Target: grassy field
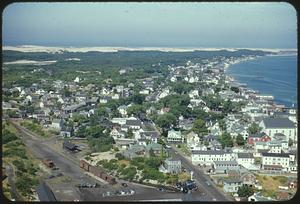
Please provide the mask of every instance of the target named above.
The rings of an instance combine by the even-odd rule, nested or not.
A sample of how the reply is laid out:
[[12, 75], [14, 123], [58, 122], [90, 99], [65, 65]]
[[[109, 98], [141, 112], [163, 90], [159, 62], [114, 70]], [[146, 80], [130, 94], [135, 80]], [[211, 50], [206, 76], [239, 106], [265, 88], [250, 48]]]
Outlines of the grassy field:
[[38, 135], [39, 135], [46, 138], [50, 136], [50, 133], [47, 131], [43, 130], [43, 128], [38, 124], [31, 122], [33, 121], [28, 120], [26, 121], [20, 123], [20, 124], [29, 130], [37, 134]]
[[[34, 198], [31, 195], [31, 189], [35, 187], [39, 182], [41, 174], [38, 164], [40, 161], [36, 160], [33, 156], [28, 150], [20, 138], [17, 131], [11, 124], [7, 123], [3, 123], [2, 136], [2, 152], [2, 156], [3, 166], [6, 166], [8, 164], [12, 165], [14, 172], [15, 176], [14, 177], [15, 183], [17, 190], [25, 200], [30, 200]], [[10, 187], [6, 183], [3, 188], [6, 198], [12, 198], [9, 191]]]
[[277, 193], [279, 189], [278, 190], [278, 186], [287, 186], [288, 182], [288, 181], [287, 177], [283, 176], [266, 176], [256, 175], [257, 180], [261, 183], [263, 189], [262, 191], [262, 195], [269, 197], [276, 198]]

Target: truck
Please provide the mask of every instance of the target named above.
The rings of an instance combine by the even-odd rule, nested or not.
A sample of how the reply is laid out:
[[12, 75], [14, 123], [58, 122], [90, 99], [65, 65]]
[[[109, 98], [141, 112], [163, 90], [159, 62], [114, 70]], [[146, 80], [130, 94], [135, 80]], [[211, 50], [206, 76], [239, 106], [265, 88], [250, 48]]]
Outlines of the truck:
[[43, 162], [47, 167], [52, 168], [55, 166], [53, 161], [49, 159], [44, 159]]

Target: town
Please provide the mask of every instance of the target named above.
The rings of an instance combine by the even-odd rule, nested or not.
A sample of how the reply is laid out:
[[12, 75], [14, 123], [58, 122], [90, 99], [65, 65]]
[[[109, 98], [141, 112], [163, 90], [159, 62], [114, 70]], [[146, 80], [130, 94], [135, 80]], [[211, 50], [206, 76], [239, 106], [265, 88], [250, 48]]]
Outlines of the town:
[[[295, 195], [297, 188], [297, 108], [276, 104], [273, 97], [248, 88], [247, 84], [239, 83], [226, 73], [230, 65], [269, 54], [262, 51], [239, 50], [237, 51], [213, 51], [181, 53], [130, 51], [121, 51], [112, 54], [102, 53], [97, 57], [111, 65], [106, 67], [95, 61], [88, 65], [83, 64], [92, 57], [96, 58], [94, 53], [76, 54], [67, 52], [47, 54], [48, 58], [37, 56], [34, 62], [20, 62], [19, 56], [23, 58], [30, 55], [15, 51], [4, 51], [4, 59], [16, 59], [15, 62], [4, 63], [3, 68], [2, 97], [3, 173], [4, 193], [10, 200], [73, 201], [120, 201], [140, 200], [147, 201], [161, 200], [172, 201], [186, 200], [191, 201], [264, 201], [289, 200]], [[152, 60], [157, 55], [158, 61]]]

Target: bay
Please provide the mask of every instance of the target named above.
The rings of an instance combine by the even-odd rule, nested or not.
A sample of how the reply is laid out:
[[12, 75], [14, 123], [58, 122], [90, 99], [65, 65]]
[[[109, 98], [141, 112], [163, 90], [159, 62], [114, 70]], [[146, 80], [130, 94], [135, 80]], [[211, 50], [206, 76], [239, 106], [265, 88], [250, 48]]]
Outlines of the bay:
[[286, 106], [291, 107], [293, 103], [297, 107], [297, 55], [292, 55], [290, 56], [268, 56], [260, 57], [254, 60], [246, 61], [236, 64], [231, 65], [226, 71], [232, 77], [239, 82], [247, 84], [247, 87], [258, 91], [262, 94], [269, 94], [274, 96], [274, 100], [276, 104], [283, 104]]

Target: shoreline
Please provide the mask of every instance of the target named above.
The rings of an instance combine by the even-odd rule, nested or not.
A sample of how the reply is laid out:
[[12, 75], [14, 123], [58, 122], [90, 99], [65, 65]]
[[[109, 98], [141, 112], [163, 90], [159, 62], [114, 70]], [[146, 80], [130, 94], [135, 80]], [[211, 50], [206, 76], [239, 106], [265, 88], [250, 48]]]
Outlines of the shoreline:
[[274, 95], [272, 94], [266, 94], [262, 93], [258, 90], [255, 90], [249, 87], [249, 85], [238, 80], [231, 74], [230, 74], [227, 72], [229, 68], [233, 65], [254, 60], [256, 60], [263, 57], [267, 57], [284, 56], [297, 56], [297, 54], [293, 55], [293, 54], [282, 55], [278, 54], [279, 55], [272, 55], [256, 56], [240, 60], [238, 60], [232, 63], [226, 64], [224, 67], [224, 71], [225, 75], [229, 77], [229, 78], [232, 82], [236, 82], [238, 84], [245, 84], [247, 89], [253, 91], [259, 95], [269, 95], [273, 97], [272, 104], [275, 106], [284, 106], [285, 108], [298, 108], [298, 103], [294, 104], [294, 107], [292, 106], [288, 106], [282, 103], [280, 103], [276, 102], [276, 99]]

